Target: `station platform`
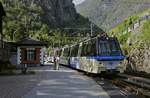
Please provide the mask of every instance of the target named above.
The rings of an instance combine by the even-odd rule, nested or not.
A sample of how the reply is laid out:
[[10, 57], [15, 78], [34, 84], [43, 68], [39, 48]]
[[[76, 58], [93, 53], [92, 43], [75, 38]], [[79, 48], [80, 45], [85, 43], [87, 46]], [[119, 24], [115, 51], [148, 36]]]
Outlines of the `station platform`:
[[41, 68], [34, 70], [35, 71], [41, 74], [42, 74], [42, 80], [41, 80], [37, 83], [35, 88], [34, 88], [22, 97], [23, 98], [110, 98], [108, 94], [104, 91], [102, 87], [99, 85], [92, 79], [74, 70], [60, 66], [59, 70], [53, 70], [52, 66], [49, 66]]

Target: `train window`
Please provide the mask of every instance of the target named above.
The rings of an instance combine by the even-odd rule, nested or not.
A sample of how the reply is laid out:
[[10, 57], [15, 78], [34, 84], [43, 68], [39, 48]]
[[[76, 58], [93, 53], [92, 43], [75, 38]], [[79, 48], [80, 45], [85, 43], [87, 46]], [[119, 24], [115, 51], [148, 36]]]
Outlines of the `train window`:
[[94, 40], [91, 40], [91, 49], [90, 56], [96, 56], [97, 54], [96, 43], [96, 39], [92, 39]]
[[71, 48], [69, 46], [67, 56], [69, 57], [71, 53]]
[[97, 55], [96, 48], [96, 39], [92, 39], [94, 40], [89, 40], [88, 42], [84, 42], [82, 45], [81, 56], [96, 56]]
[[90, 40], [87, 44], [86, 55], [86, 56], [90, 56], [91, 55], [92, 43]]
[[114, 40], [111, 40], [110, 42], [110, 46], [112, 50], [113, 51], [120, 50], [118, 45], [117, 44]]
[[116, 41], [111, 39], [112, 40], [99, 40], [99, 55], [104, 56], [116, 56], [121, 55], [121, 51], [119, 47], [119, 46]]
[[84, 56], [84, 43], [82, 43], [81, 50], [81, 56]]
[[72, 52], [73, 48], [71, 46], [70, 48], [70, 57], [72, 57], [72, 54], [73, 50]]
[[86, 56], [87, 54], [87, 49], [88, 45], [85, 41], [82, 45], [81, 57], [82, 56]]
[[76, 57], [78, 54], [79, 45], [74, 45], [76, 46], [72, 46], [71, 55], [72, 57]]
[[99, 47], [99, 51], [100, 55], [105, 56], [111, 55], [110, 54], [110, 47], [108, 41], [100, 41]]
[[70, 48], [64, 48], [64, 51], [63, 56], [65, 57], [69, 56], [68, 55], [69, 50], [68, 49]]
[[111, 51], [111, 55], [122, 55], [121, 50], [119, 45], [115, 40], [111, 40], [110, 43]]

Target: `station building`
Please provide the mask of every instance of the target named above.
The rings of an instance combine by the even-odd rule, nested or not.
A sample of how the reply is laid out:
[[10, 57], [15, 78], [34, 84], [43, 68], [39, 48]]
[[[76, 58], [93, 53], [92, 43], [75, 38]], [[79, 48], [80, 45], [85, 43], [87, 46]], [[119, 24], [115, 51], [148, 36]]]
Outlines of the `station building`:
[[17, 43], [17, 65], [19, 65], [24, 64], [37, 66], [38, 65], [43, 65], [44, 63], [44, 49], [47, 45], [45, 42], [34, 40], [30, 38], [26, 38], [22, 40]]

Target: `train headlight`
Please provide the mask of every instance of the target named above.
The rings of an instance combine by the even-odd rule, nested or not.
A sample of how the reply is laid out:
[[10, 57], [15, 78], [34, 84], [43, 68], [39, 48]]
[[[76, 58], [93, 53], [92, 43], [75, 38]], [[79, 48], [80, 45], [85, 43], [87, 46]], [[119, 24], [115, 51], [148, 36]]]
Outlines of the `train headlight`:
[[99, 62], [100, 67], [101, 66], [104, 66], [102, 62]]
[[119, 62], [117, 66], [118, 68], [122, 68], [123, 63], [121, 62]]

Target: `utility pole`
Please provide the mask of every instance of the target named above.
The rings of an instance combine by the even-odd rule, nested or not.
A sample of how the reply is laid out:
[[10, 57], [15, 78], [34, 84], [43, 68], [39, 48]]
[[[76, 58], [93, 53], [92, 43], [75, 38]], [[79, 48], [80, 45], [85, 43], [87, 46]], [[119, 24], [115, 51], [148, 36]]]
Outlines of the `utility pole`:
[[3, 45], [4, 47], [3, 42], [3, 27], [2, 29], [3, 25], [3, 21], [2, 21], [4, 16], [6, 16], [6, 14], [3, 7], [1, 1], [0, 3], [0, 48], [4, 48]]

